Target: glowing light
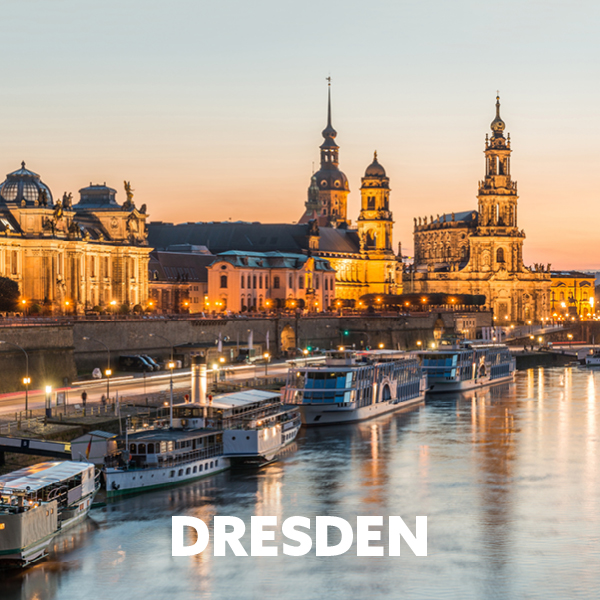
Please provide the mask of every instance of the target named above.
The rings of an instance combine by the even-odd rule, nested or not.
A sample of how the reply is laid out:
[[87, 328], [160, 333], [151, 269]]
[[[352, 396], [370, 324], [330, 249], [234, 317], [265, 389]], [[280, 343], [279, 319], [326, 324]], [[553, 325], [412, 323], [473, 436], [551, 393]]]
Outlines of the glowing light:
[[110, 377], [112, 374], [112, 370], [110, 369], [106, 369], [105, 373], [107, 377]]
[[46, 385], [48, 386], [45, 386], [45, 392], [46, 394], [50, 394], [52, 390], [52, 387], [50, 385]]
[[175, 362], [171, 361], [167, 365], [169, 369], [173, 370], [175, 367]]

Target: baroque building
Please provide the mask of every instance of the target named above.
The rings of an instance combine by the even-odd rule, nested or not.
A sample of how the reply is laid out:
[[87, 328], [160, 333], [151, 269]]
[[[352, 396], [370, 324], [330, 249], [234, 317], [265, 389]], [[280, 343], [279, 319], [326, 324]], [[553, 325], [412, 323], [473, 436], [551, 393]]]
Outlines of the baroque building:
[[[357, 302], [361, 296], [371, 293], [402, 293], [401, 257], [394, 254], [392, 237], [393, 219], [390, 209], [390, 185], [384, 167], [379, 163], [376, 154], [361, 180], [361, 209], [354, 228], [347, 214], [347, 202], [349, 191], [348, 177], [339, 168], [339, 147], [335, 140], [337, 133], [332, 125], [331, 95], [328, 87], [327, 124], [322, 133], [324, 140], [320, 147], [320, 169], [312, 175], [304, 212], [298, 224], [270, 224], [235, 222], [178, 224], [155, 222], [149, 223], [149, 244], [157, 250], [166, 250], [170, 245], [185, 244], [206, 246], [211, 253], [219, 254], [231, 251], [243, 252], [304, 254], [310, 257], [326, 259], [335, 272], [335, 298]], [[287, 301], [305, 300], [305, 294], [297, 286], [287, 286]], [[334, 299], [329, 293], [320, 299], [318, 307], [309, 301], [305, 304], [313, 310], [325, 310]]]
[[148, 258], [145, 205], [138, 210], [133, 201], [133, 192], [126, 182], [127, 201], [121, 206], [115, 199], [116, 191], [105, 185], [91, 185], [80, 190], [80, 201], [74, 205], [71, 194], [64, 194], [62, 199], [55, 201], [48, 186], [42, 182], [39, 175], [26, 169], [24, 161], [20, 169], [9, 174], [4, 182], [0, 184], [0, 275], [10, 278], [19, 284], [24, 309], [30, 310], [36, 304], [49, 311], [75, 313], [98, 306], [132, 306], [146, 303], [148, 286], [147, 268]]
[[496, 115], [491, 124], [491, 138], [487, 134], [484, 151], [486, 166], [484, 179], [479, 182], [478, 210], [467, 211], [414, 219], [414, 264], [404, 276], [406, 289], [416, 293], [483, 294], [497, 322], [524, 322], [530, 320], [540, 321], [549, 317], [550, 301], [550, 266], [537, 265], [532, 269], [524, 265], [522, 251], [526, 232], [518, 227], [518, 206], [517, 183], [511, 179], [511, 148], [510, 135], [504, 136], [505, 124], [500, 115], [500, 100], [496, 97]]

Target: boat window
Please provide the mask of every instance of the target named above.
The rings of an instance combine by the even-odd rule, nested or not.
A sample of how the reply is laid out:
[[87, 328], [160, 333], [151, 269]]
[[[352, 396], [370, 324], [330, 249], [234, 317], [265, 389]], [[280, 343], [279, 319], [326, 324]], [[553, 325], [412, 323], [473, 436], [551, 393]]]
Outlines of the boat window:
[[203, 469], [203, 465], [201, 463], [199, 466], [199, 470], [201, 473]]
[[179, 469], [178, 472], [178, 476], [181, 476], [183, 473], [183, 469]]
[[186, 475], [189, 475], [191, 473], [191, 469], [189, 466], [186, 470]]
[[130, 450], [131, 454], [135, 454], [137, 453], [136, 444], [130, 444]]
[[193, 473], [196, 473], [197, 471], [197, 466], [194, 466], [193, 469]]
[[213, 461], [211, 461], [210, 464], [210, 468], [213, 468]]
[[215, 461], [215, 466], [218, 466], [218, 460]]
[[139, 444], [138, 447], [138, 453], [141, 454], [146, 454], [146, 444]]
[[155, 452], [155, 448], [154, 443], [149, 443], [148, 446], [148, 454], [154, 454]]
[[171, 478], [174, 477], [175, 473], [175, 472], [176, 471], [172, 470], [170, 471], [170, 475], [169, 475]]

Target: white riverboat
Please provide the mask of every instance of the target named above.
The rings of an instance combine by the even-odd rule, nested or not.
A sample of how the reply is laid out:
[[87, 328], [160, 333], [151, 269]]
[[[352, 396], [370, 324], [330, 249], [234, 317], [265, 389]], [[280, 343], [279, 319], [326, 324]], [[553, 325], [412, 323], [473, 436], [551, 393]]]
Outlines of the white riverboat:
[[162, 487], [175, 485], [216, 474], [227, 469], [235, 463], [260, 465], [274, 460], [282, 449], [295, 439], [301, 423], [296, 406], [286, 407], [281, 404], [281, 394], [258, 390], [247, 390], [217, 397], [205, 404], [189, 403], [174, 405], [172, 419], [160, 419], [151, 427], [125, 435], [118, 440], [119, 451], [105, 459], [105, 473], [108, 497], [140, 492]]
[[45, 556], [51, 540], [59, 533], [85, 519], [91, 507], [94, 496], [99, 486], [96, 479], [94, 465], [86, 462], [59, 461], [40, 463], [0, 476], [0, 566], [24, 566]]
[[513, 381], [516, 368], [516, 361], [505, 344], [474, 342], [463, 342], [434, 350], [417, 352], [421, 362], [421, 366], [427, 378], [428, 393], [460, 392], [478, 388], [502, 382]]
[[326, 353], [325, 364], [290, 368], [284, 390], [284, 403], [300, 405], [304, 425], [322, 425], [354, 422], [372, 418], [388, 412], [396, 411], [424, 401], [426, 386], [417, 357], [406, 353], [386, 350], [365, 352], [333, 351]]
[[590, 354], [586, 355], [584, 359], [586, 366], [600, 366], [600, 349], [593, 349]]

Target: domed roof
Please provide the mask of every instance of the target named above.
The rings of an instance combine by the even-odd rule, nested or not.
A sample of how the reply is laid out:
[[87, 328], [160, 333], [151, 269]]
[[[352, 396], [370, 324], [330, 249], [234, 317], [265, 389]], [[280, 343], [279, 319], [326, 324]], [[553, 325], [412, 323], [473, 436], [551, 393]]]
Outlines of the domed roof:
[[377, 157], [377, 153], [375, 150], [373, 162], [368, 166], [365, 172], [365, 177], [386, 177], [386, 172], [382, 165], [378, 162]]
[[0, 184], [0, 202], [29, 206], [53, 206], [53, 201], [51, 192], [47, 185], [42, 182], [39, 175], [25, 168], [24, 160], [21, 164], [21, 169], [8, 174], [6, 180]]
[[342, 190], [349, 191], [349, 187], [348, 180], [345, 174], [336, 168], [323, 168], [318, 171], [313, 176], [316, 181], [317, 185], [320, 190]]
[[497, 100], [496, 105], [496, 117], [492, 122], [490, 126], [492, 130], [495, 134], [499, 134], [501, 136], [505, 128], [505, 122], [501, 119], [500, 114], [500, 107], [499, 96], [497, 96], [496, 99]]

